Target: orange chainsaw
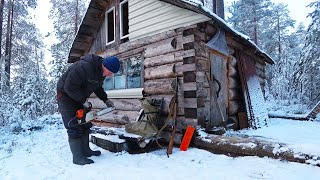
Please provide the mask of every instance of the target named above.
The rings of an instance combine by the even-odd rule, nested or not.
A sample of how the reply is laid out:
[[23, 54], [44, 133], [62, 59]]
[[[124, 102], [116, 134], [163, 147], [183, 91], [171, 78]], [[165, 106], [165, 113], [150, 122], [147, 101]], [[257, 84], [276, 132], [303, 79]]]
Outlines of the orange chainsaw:
[[109, 107], [99, 111], [90, 111], [86, 113], [84, 109], [81, 109], [76, 112], [76, 117], [70, 120], [68, 124], [69, 127], [73, 127], [85, 124], [90, 122], [98, 117], [108, 113], [116, 109], [114, 108], [116, 107]]

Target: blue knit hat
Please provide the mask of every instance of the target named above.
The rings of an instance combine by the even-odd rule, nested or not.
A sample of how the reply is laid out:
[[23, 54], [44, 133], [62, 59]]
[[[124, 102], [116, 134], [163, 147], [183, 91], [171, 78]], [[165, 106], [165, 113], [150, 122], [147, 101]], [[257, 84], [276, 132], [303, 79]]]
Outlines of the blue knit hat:
[[102, 63], [104, 66], [105, 67], [110, 71], [113, 73], [117, 73], [119, 71], [120, 65], [119, 59], [113, 56], [109, 57], [108, 57], [104, 59], [103, 59]]

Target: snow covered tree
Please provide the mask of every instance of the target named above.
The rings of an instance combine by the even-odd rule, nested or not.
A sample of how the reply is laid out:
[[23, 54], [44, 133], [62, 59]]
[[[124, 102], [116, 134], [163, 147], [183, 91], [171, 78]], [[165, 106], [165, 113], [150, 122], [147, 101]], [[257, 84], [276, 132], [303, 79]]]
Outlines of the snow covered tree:
[[273, 94], [277, 100], [286, 100], [289, 98], [290, 84], [291, 76], [294, 69], [292, 69], [294, 63], [298, 60], [297, 56], [293, 57], [291, 53], [293, 49], [297, 50], [295, 46], [300, 46], [289, 40], [294, 36], [289, 34], [289, 29], [294, 27], [294, 22], [289, 15], [289, 11], [287, 5], [281, 4], [274, 4], [271, 6], [272, 12], [269, 16], [264, 18], [264, 24], [268, 25], [268, 28], [265, 28], [261, 36], [261, 46], [274, 60], [276, 64], [273, 66], [269, 66], [267, 70], [269, 82], [269, 87], [272, 95]]
[[[78, 27], [86, 10], [88, 0], [51, 0], [52, 6], [50, 12], [50, 16], [54, 21], [55, 34], [59, 42], [56, 44], [52, 45], [51, 50], [53, 56], [53, 60], [50, 63], [53, 67], [50, 74], [56, 81], [66, 69], [68, 54], [75, 36], [76, 32], [74, 27]], [[75, 26], [75, 20], [77, 21]]]
[[[51, 51], [53, 58], [50, 62], [51, 67], [50, 75], [53, 79], [49, 82], [48, 94], [54, 95], [48, 100], [50, 104], [56, 104], [55, 94], [56, 86], [58, 80], [61, 75], [66, 71], [67, 67], [67, 60], [69, 51], [71, 47], [73, 41], [77, 32], [76, 28], [79, 26], [86, 10], [89, 0], [49, 0], [52, 4], [52, 8], [51, 8], [49, 17], [54, 20], [55, 34], [59, 42], [51, 46]], [[49, 92], [50, 88], [53, 92]]]
[[[12, 16], [13, 23], [8, 23], [4, 22], [4, 28], [12, 27], [12, 33], [10, 37], [11, 44], [10, 59], [10, 87], [2, 88], [0, 94], [4, 103], [1, 102], [0, 118], [0, 125], [8, 125], [17, 121], [28, 119], [34, 119], [46, 113], [45, 100], [46, 90], [48, 86], [46, 70], [45, 70], [43, 62], [44, 56], [43, 57], [44, 45], [39, 31], [30, 20], [31, 18], [29, 12], [30, 8], [36, 8], [37, 4], [37, 0], [27, 0], [25, 1], [10, 1], [14, 3], [14, 10]], [[3, 7], [6, 9], [10, 8], [10, 4], [8, 3]], [[13, 118], [18, 114], [20, 114], [22, 118]], [[4, 69], [3, 65], [0, 69]], [[11, 12], [6, 10], [4, 12]]]
[[[252, 2], [249, 0], [240, 0], [232, 4], [229, 10], [233, 16], [227, 20], [237, 29], [244, 33], [249, 35], [257, 44], [260, 47], [268, 53], [272, 57], [276, 64], [272, 66], [268, 66], [267, 73], [267, 86], [269, 94], [281, 103], [292, 99], [292, 95], [297, 95], [295, 91], [291, 90], [296, 86], [293, 83], [292, 73], [296, 71], [297, 67], [295, 65], [299, 59], [305, 34], [304, 28], [301, 24], [294, 32], [293, 28], [295, 23], [289, 15], [289, 11], [286, 4], [278, 3], [271, 3], [269, 0], [265, 1], [264, 0]], [[252, 9], [251, 11], [247, 11], [247, 9]]]
[[241, 32], [250, 36], [257, 45], [260, 45], [259, 37], [261, 34], [263, 29], [265, 29], [263, 21], [265, 17], [270, 16], [271, 12], [269, 8], [271, 4], [270, 0], [239, 0], [237, 1], [232, 3], [232, 4], [228, 9], [232, 16], [228, 19], [228, 23], [229, 21], [235, 28]]
[[305, 42], [301, 55], [299, 62], [297, 64], [298, 69], [295, 73], [295, 79], [294, 86], [297, 91], [301, 92], [304, 98], [304, 102], [310, 104], [314, 104], [320, 100], [320, 70], [320, 50], [319, 52], [320, 46], [320, 1], [314, 1], [307, 6], [314, 10], [308, 15], [312, 20], [307, 30]]

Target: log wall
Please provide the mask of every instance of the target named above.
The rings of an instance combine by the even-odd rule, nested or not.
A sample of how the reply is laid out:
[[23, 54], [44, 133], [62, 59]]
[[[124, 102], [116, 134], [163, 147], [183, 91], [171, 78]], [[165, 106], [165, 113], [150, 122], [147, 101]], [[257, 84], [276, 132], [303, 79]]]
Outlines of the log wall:
[[[124, 43], [116, 47], [108, 46], [108, 49], [100, 51], [100, 48], [92, 47], [91, 51], [103, 57], [118, 55], [119, 59], [139, 54], [143, 55], [143, 69], [144, 79], [143, 83], [144, 93], [144, 97], [161, 99], [163, 96], [165, 99], [165, 108], [164, 112], [168, 114], [169, 110], [169, 105], [174, 96], [175, 76], [179, 76], [178, 109], [178, 129], [185, 129], [188, 124], [205, 126], [205, 123], [209, 121], [210, 115], [210, 89], [208, 80], [208, 76], [210, 72], [210, 51], [205, 44], [217, 33], [217, 28], [211, 21], [194, 25], [165, 32], [152, 36]], [[229, 124], [234, 123], [233, 128], [237, 129], [245, 127], [238, 123], [245, 121], [245, 109], [243, 96], [240, 83], [236, 57], [230, 56], [227, 63], [227, 72], [226, 97], [226, 106], [227, 120]], [[139, 99], [115, 99], [116, 111], [104, 116], [98, 120], [99, 124], [103, 124], [109, 126], [120, 126], [135, 120], [141, 107]], [[265, 83], [265, 63], [257, 61], [256, 66], [261, 85], [264, 87]], [[236, 46], [241, 44], [229, 38], [227, 41], [233, 55], [238, 51], [244, 50]], [[100, 109], [105, 107], [102, 102], [98, 102], [97, 98], [92, 98], [94, 108]]]

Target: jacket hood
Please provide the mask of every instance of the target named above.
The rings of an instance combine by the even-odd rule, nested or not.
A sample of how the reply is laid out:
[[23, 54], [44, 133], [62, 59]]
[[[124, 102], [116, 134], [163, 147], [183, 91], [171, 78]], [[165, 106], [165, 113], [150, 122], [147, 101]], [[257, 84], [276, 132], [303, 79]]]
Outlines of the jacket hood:
[[93, 54], [89, 54], [85, 56], [80, 60], [82, 60], [88, 63], [92, 68], [93, 72], [97, 72], [99, 75], [100, 73], [102, 78], [102, 62], [103, 58], [97, 55]]

